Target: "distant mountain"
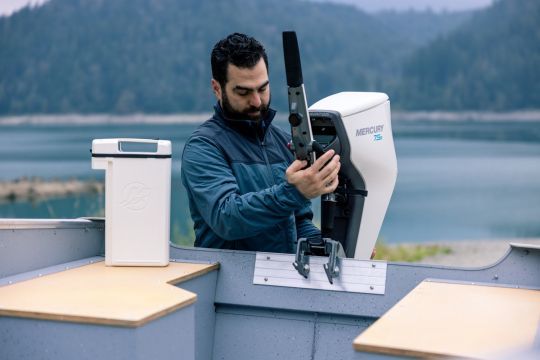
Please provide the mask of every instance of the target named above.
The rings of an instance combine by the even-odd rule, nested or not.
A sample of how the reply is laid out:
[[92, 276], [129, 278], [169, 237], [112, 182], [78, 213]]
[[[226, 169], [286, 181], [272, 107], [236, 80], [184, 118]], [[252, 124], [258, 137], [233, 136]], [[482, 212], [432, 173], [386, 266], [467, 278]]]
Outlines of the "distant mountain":
[[216, 41], [235, 30], [253, 35], [264, 43], [269, 54], [274, 105], [286, 109], [286, 90], [281, 40], [281, 31], [293, 29], [298, 31], [306, 85], [311, 102], [341, 90], [383, 90], [380, 85], [397, 73], [400, 55], [405, 56], [408, 45], [394, 36], [392, 32], [371, 17], [351, 6], [328, 4], [317, 4], [296, 0], [236, 0], [220, 1], [198, 0], [53, 0], [34, 10], [26, 9], [0, 21], [0, 113], [64, 113], [69, 112], [92, 113], [110, 112], [119, 113], [141, 112], [162, 113], [211, 110], [214, 100], [210, 90], [210, 73], [209, 54]]
[[402, 36], [408, 42], [417, 46], [423, 46], [434, 40], [438, 37], [446, 34], [456, 29], [471, 17], [474, 12], [470, 11], [446, 12], [434, 12], [430, 10], [422, 11], [417, 11], [413, 10], [403, 11], [388, 10], [375, 13], [372, 15], [386, 27], [397, 35]]
[[404, 64], [400, 89], [394, 92], [395, 100], [404, 107], [412, 109], [444, 109], [457, 110], [470, 109], [503, 110], [533, 108], [540, 109], [540, 0], [504, 0], [497, 1], [489, 8], [473, 15], [470, 20], [453, 32], [434, 41], [425, 47], [415, 52], [411, 59]]
[[274, 107], [286, 110], [286, 90], [281, 39], [282, 30], [296, 30], [299, 38], [308, 99], [310, 103], [338, 91], [383, 91], [390, 95], [394, 108], [419, 109], [460, 109], [501, 110], [540, 107], [539, 50], [539, 0], [499, 0], [491, 7], [478, 13], [440, 14], [425, 12], [387, 13], [369, 15], [351, 6], [295, 0], [232, 0], [222, 1], [200, 0], [51, 0], [35, 10], [27, 8], [8, 17], [0, 17], [0, 114], [55, 113], [165, 113], [210, 111], [215, 100], [210, 90], [210, 51], [216, 41], [234, 31], [245, 32], [261, 40], [269, 52], [271, 81]]

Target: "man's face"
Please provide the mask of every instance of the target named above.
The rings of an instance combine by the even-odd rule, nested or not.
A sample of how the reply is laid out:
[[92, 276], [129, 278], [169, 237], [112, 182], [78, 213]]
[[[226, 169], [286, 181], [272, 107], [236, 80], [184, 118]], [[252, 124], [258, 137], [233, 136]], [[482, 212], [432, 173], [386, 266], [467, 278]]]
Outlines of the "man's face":
[[239, 68], [229, 63], [227, 70], [227, 82], [223, 88], [218, 82], [212, 79], [212, 87], [220, 103], [226, 117], [233, 119], [242, 119], [259, 120], [266, 115], [270, 102], [270, 89], [267, 69], [263, 58], [252, 68]]

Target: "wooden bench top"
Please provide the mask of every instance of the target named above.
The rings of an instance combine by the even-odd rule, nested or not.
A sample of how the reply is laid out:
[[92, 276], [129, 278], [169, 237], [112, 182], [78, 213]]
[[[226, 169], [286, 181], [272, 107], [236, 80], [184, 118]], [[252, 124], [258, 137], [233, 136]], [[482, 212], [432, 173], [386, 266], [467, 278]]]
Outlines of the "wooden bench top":
[[105, 266], [104, 261], [52, 274], [6, 286], [0, 288], [0, 316], [9, 316], [99, 324], [137, 327], [195, 302], [196, 294], [179, 288], [174, 285], [217, 269], [220, 264], [171, 263], [165, 267], [113, 267]]
[[451, 357], [488, 358], [533, 346], [536, 333], [540, 325], [540, 291], [534, 290], [491, 286], [424, 281], [420, 284], [364, 332], [355, 339], [353, 344], [354, 350], [403, 356], [424, 357]]

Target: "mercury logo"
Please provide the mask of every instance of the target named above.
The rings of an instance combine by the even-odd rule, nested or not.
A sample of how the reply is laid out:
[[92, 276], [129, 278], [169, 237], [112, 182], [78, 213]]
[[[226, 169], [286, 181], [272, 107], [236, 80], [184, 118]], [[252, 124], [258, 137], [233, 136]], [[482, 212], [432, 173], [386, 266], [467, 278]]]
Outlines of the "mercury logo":
[[129, 184], [125, 186], [122, 192], [122, 200], [120, 203], [121, 206], [130, 210], [139, 211], [143, 209], [147, 206], [151, 189], [143, 183], [135, 182]]
[[372, 134], [377, 134], [382, 132], [383, 130], [384, 125], [380, 124], [382, 125], [377, 125], [369, 127], [367, 127], [359, 129], [356, 130], [356, 136], [362, 136]]

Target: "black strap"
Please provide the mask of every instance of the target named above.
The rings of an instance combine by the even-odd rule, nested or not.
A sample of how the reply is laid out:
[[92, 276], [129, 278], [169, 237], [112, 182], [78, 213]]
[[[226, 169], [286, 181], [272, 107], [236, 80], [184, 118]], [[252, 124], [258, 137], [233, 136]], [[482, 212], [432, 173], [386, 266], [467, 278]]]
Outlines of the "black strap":
[[368, 191], [366, 190], [347, 190], [347, 194], [350, 195], [360, 195], [366, 197], [368, 196]]
[[172, 158], [172, 154], [107, 154], [97, 153], [99, 154], [92, 153], [92, 157], [101, 158], [105, 157], [122, 158]]

